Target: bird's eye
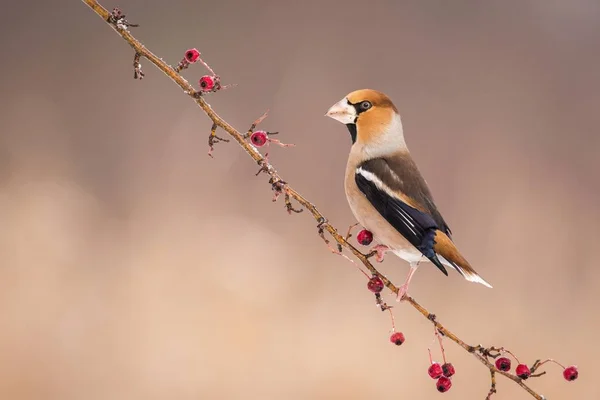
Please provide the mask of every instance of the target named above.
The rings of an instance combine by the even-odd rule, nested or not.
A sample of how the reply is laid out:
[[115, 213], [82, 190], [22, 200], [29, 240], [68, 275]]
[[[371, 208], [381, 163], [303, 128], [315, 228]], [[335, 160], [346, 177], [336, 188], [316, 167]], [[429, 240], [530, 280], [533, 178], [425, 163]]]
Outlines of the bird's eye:
[[372, 106], [372, 104], [368, 101], [364, 101], [360, 103], [360, 107], [361, 111], [365, 111], [371, 108]]

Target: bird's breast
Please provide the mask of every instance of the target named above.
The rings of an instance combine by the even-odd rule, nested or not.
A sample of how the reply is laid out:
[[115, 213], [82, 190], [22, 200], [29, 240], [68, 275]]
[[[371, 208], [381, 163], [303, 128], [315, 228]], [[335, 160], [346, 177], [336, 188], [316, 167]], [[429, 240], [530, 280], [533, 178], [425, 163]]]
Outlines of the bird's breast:
[[372, 232], [378, 242], [386, 245], [394, 250], [420, 254], [421, 253], [393, 227], [375, 208], [357, 186], [355, 179], [355, 171], [358, 163], [353, 163], [351, 158], [347, 166], [345, 180], [345, 192], [351, 211], [358, 222], [366, 229]]

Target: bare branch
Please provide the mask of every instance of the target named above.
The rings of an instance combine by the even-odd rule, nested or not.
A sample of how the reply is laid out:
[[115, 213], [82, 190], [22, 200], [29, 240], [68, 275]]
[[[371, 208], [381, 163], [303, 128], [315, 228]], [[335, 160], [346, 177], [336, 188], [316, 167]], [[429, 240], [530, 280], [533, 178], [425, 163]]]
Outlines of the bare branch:
[[[343, 256], [358, 267], [357, 263], [341, 251], [346, 249], [368, 270], [370, 274], [359, 268], [367, 278], [378, 277], [391, 292], [398, 294], [398, 288], [374, 267], [369, 258], [377, 253], [364, 254], [347, 241], [351, 235], [349, 230], [344, 237], [328, 221], [315, 205], [309, 201], [282, 179], [273, 165], [268, 161], [267, 154], [263, 155], [250, 143], [246, 140], [259, 123], [267, 116], [266, 112], [253, 123], [247, 132], [241, 133], [220, 117], [205, 100], [201, 92], [197, 92], [191, 84], [178, 73], [188, 66], [182, 61], [175, 69], [155, 55], [130, 34], [127, 28], [138, 26], [128, 22], [122, 12], [117, 9], [110, 12], [94, 0], [81, 0], [118, 33], [134, 49], [134, 77], [141, 79], [144, 75], [141, 70], [140, 58], [145, 58], [167, 76], [189, 96], [211, 120], [213, 124], [209, 138], [210, 155], [216, 142], [228, 140], [216, 136], [217, 127], [226, 132], [260, 167], [257, 175], [264, 173], [269, 175], [269, 182], [274, 192], [273, 202], [283, 193], [287, 213], [298, 213], [306, 209], [318, 224], [318, 232], [332, 253]], [[498, 370], [490, 360], [499, 356], [503, 349], [494, 347], [472, 346], [465, 342], [439, 322], [436, 317], [410, 296], [406, 296], [402, 299], [432, 323], [441, 345], [441, 336], [446, 337], [471, 354], [491, 372], [491, 387], [487, 396], [488, 400], [496, 391], [496, 375], [499, 374], [515, 382], [535, 399], [543, 400], [544, 396], [536, 392], [523, 382], [525, 381], [514, 374]], [[393, 327], [394, 323], [391, 307], [383, 302], [380, 295], [376, 292], [376, 303], [382, 311], [390, 311]], [[216, 80], [221, 89], [219, 80], [207, 63], [201, 60]], [[336, 243], [336, 247], [331, 247], [330, 240], [325, 237], [325, 231]], [[531, 373], [539, 368], [544, 362], [537, 362], [533, 367]], [[299, 204], [301, 208], [296, 209], [292, 204], [292, 199]], [[284, 146], [289, 146], [272, 139], [274, 143]]]

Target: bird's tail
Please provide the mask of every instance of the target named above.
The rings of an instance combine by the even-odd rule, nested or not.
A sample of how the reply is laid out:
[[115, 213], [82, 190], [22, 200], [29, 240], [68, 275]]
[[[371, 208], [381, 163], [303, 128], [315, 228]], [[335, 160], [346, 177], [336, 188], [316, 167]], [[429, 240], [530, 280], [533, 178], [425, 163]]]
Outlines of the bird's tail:
[[442, 232], [438, 230], [436, 233], [434, 240], [435, 240], [434, 251], [443, 258], [442, 262], [446, 261], [450, 267], [454, 268], [458, 272], [468, 281], [479, 283], [487, 287], [492, 288], [492, 286], [487, 282], [472, 268], [468, 262], [460, 253], [450, 238]]

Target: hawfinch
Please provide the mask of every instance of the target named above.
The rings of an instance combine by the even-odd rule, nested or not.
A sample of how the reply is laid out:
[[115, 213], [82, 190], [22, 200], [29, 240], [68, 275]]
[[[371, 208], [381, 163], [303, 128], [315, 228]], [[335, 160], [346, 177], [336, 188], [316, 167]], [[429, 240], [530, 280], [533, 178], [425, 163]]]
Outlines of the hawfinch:
[[436, 207], [429, 189], [412, 158], [406, 145], [400, 116], [397, 109], [388, 96], [375, 90], [364, 89], [352, 92], [330, 108], [326, 115], [346, 125], [351, 136], [352, 144], [345, 174], [345, 192], [351, 209], [355, 217], [362, 226], [373, 233], [379, 244], [375, 248], [378, 261], [382, 261], [384, 252], [390, 251], [410, 264], [410, 270], [405, 282], [400, 288], [397, 299], [401, 300], [407, 292], [411, 280], [423, 256], [448, 276], [445, 266], [454, 269], [467, 280], [491, 287], [471, 266], [461, 254], [451, 239], [451, 230]]

